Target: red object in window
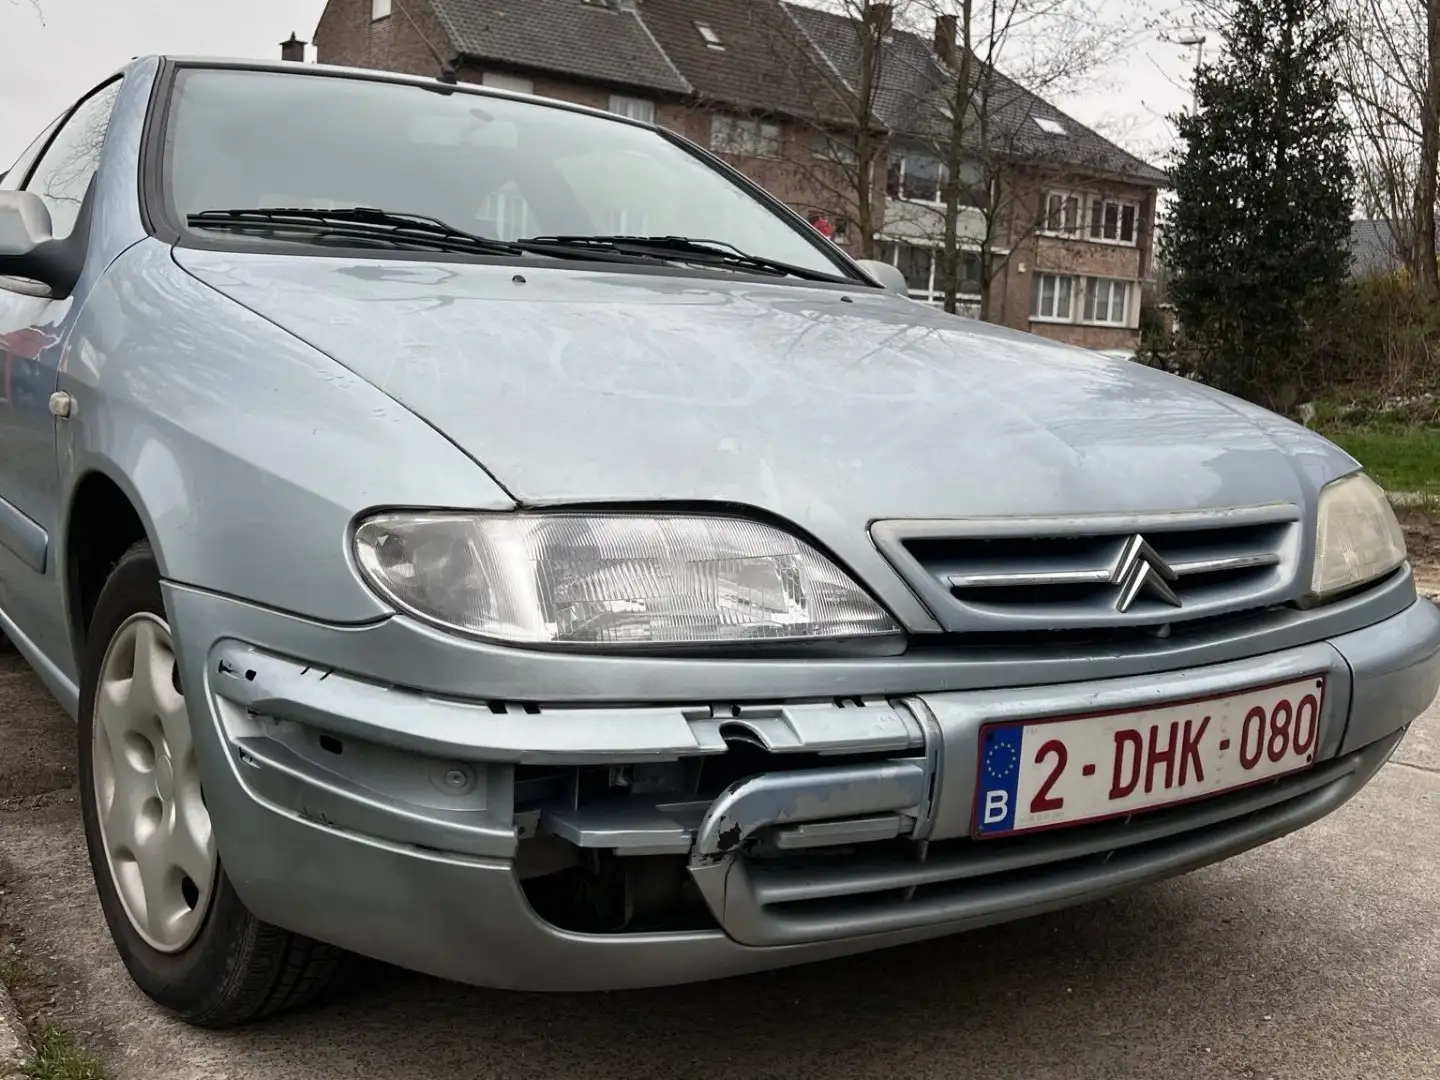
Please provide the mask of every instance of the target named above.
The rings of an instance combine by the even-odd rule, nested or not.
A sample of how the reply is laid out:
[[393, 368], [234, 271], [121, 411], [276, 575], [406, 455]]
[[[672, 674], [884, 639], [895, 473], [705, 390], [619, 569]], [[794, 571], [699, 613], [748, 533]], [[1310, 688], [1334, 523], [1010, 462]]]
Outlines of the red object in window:
[[823, 216], [818, 216], [811, 222], [814, 228], [827, 238], [833, 238], [835, 234], [835, 229], [832, 223], [828, 219]]

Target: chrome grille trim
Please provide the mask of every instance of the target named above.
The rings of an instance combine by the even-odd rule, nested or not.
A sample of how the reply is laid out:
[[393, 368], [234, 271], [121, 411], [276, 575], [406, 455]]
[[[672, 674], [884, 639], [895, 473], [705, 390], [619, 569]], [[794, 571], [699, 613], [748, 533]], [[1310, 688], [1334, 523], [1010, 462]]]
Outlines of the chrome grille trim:
[[[1056, 584], [1118, 584], [1119, 560], [1106, 567], [1091, 569], [1039, 572], [1021, 570], [948, 575], [945, 580], [953, 588], [977, 588], [1015, 586], [1040, 586]], [[1276, 565], [1280, 564], [1280, 556], [1275, 551], [1254, 554], [1170, 562], [1169, 566], [1178, 577]]]
[[1309, 550], [1300, 508], [1292, 503], [1203, 513], [1116, 515], [1091, 518], [970, 519], [947, 521], [880, 521], [870, 527], [877, 546], [931, 610], [946, 633], [978, 633], [1093, 630], [1152, 626], [1158, 633], [1171, 623], [1263, 610], [1294, 600], [1305, 590], [1300, 569]]

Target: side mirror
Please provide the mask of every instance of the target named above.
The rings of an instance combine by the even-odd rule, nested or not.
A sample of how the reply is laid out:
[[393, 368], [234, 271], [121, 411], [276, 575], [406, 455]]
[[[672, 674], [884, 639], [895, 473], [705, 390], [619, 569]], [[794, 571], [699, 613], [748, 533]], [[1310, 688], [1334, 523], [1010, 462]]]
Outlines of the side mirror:
[[888, 290], [908, 297], [909, 287], [904, 275], [896, 266], [882, 261], [866, 259], [857, 261], [857, 265], [871, 278]]
[[52, 240], [52, 224], [48, 209], [42, 200], [32, 192], [22, 191], [0, 192], [0, 259], [8, 263], [34, 255], [38, 247]]
[[24, 191], [0, 191], [0, 276], [40, 283], [37, 287], [48, 287], [48, 295], [55, 300], [69, 295], [79, 275], [74, 255], [83, 249], [80, 244], [54, 240], [52, 233], [52, 221], [46, 204], [35, 193]]

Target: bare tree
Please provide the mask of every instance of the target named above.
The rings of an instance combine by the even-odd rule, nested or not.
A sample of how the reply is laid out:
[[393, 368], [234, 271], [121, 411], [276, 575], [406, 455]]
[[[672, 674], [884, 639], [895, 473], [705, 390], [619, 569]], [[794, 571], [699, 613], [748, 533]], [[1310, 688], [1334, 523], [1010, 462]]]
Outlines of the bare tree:
[[749, 4], [750, 18], [765, 37], [768, 59], [799, 102], [798, 118], [812, 145], [790, 155], [787, 168], [803, 187], [827, 204], [823, 209], [841, 216], [854, 227], [849, 245], [860, 258], [873, 258], [885, 221], [884, 176], [891, 136], [890, 115], [907, 111], [906, 89], [922, 73], [887, 44], [895, 30], [905, 25], [922, 0], [832, 0], [815, 10], [793, 9], [783, 2]]
[[1344, 14], [1348, 32], [1342, 56], [1341, 76], [1352, 118], [1355, 163], [1361, 198], [1368, 212], [1387, 222], [1393, 243], [1424, 295], [1440, 302], [1435, 240], [1436, 224], [1437, 169], [1440, 165], [1440, 0], [1348, 0]]
[[1061, 172], [1076, 183], [1104, 174], [1103, 161], [1088, 162], [1077, 154], [1049, 155], [1039, 147], [1029, 127], [1046, 109], [1037, 96], [1070, 91], [1121, 53], [1133, 36], [1094, 0], [924, 0], [939, 29], [937, 44], [945, 84], [939, 96], [944, 123], [930, 128], [946, 167], [939, 246], [945, 310], [958, 310], [965, 244], [977, 241], [961, 235], [960, 219], [967, 210], [977, 210], [983, 222], [978, 239], [981, 318], [994, 318], [992, 288], [1016, 246], [1044, 223], [1044, 207], [1025, 215], [1024, 208], [1034, 204], [1036, 193], [1025, 179], [1044, 169], [1054, 181]]

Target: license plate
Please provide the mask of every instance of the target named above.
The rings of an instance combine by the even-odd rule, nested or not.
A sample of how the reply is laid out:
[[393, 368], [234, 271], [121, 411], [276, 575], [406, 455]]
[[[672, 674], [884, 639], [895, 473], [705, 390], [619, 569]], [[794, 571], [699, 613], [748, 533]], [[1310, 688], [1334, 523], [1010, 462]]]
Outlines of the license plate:
[[1082, 824], [1209, 797], [1311, 766], [1318, 746], [1325, 688], [1324, 677], [1314, 676], [1284, 684], [1149, 708], [1094, 715], [986, 725], [981, 732], [980, 770], [973, 835], [986, 838]]

